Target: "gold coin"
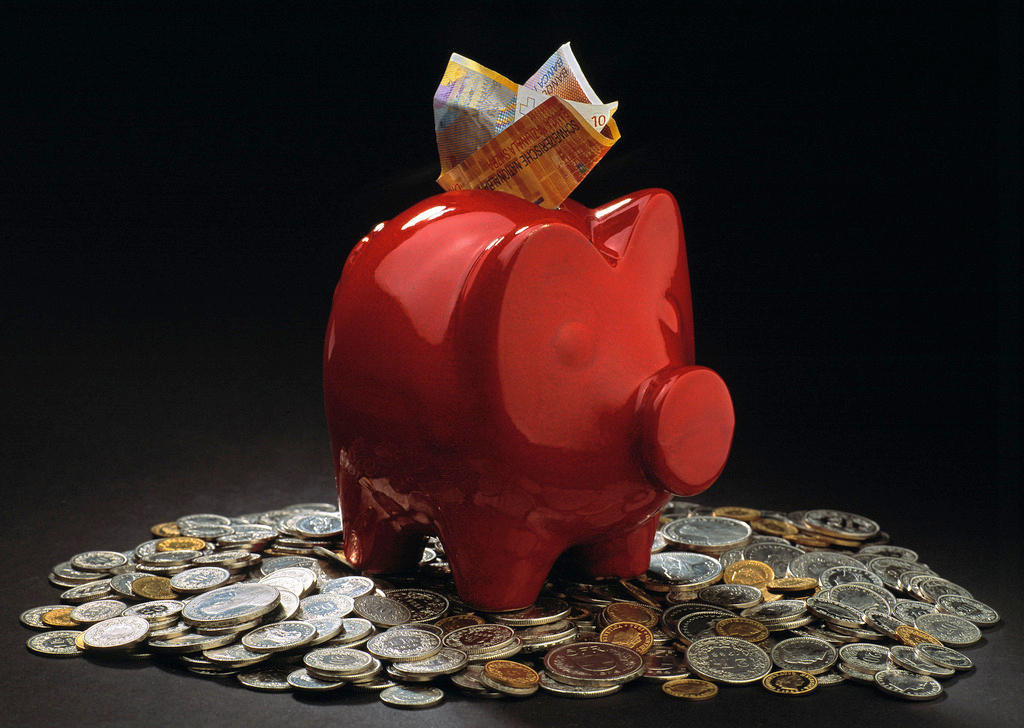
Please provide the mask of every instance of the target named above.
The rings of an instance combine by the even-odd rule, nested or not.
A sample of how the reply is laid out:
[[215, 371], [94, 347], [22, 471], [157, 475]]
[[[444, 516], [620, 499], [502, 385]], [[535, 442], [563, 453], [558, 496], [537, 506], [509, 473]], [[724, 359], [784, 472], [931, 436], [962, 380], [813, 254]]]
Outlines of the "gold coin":
[[624, 579], [620, 579], [619, 584], [638, 601], [652, 607], [657, 607], [657, 603], [648, 597], [645, 591], [639, 587]]
[[751, 619], [740, 617], [729, 617], [719, 621], [714, 625], [714, 630], [717, 635], [742, 639], [753, 643], [760, 642], [768, 638], [770, 632], [763, 624]]
[[694, 701], [712, 699], [718, 692], [718, 688], [715, 684], [708, 681], [697, 679], [674, 679], [662, 684], [662, 691], [671, 696]]
[[132, 582], [131, 588], [134, 593], [142, 598], [152, 600], [177, 599], [179, 595], [170, 588], [170, 578], [158, 576], [145, 576], [139, 578]]
[[514, 661], [506, 660], [492, 660], [484, 664], [483, 673], [496, 682], [511, 688], [524, 689], [530, 688], [538, 684], [539, 676], [537, 672], [528, 666]]
[[830, 541], [822, 537], [803, 533], [797, 533], [786, 537], [789, 540], [800, 545], [811, 547], [826, 548], [831, 545]]
[[643, 605], [624, 602], [619, 602], [606, 606], [602, 613], [607, 625], [619, 622], [632, 622], [640, 624], [648, 628], [652, 628], [658, 624], [659, 615], [651, 609]]
[[623, 621], [608, 625], [599, 633], [599, 642], [616, 644], [632, 649], [640, 654], [645, 654], [653, 644], [653, 636], [650, 630], [643, 625], [635, 622]]
[[204, 549], [206, 545], [205, 541], [201, 539], [193, 537], [170, 537], [162, 539], [155, 544], [155, 550], [160, 552], [167, 551], [200, 551]]
[[762, 685], [771, 692], [788, 695], [802, 695], [807, 694], [815, 690], [818, 684], [817, 680], [812, 674], [798, 670], [781, 670], [769, 674], [762, 679]]
[[941, 645], [942, 643], [930, 634], [920, 629], [907, 625], [898, 625], [894, 631], [900, 641], [905, 645], [912, 647], [922, 643], [927, 643]]
[[762, 595], [762, 600], [765, 602], [770, 602], [782, 599], [783, 595], [780, 593], [775, 593], [771, 592], [764, 588], [761, 589]]
[[44, 624], [55, 627], [62, 627], [67, 628], [76, 627], [80, 627], [80, 624], [71, 618], [70, 614], [73, 609], [72, 607], [61, 607], [46, 612], [41, 616], [41, 620]]
[[84, 642], [84, 631], [77, 633], [74, 639], [75, 644], [77, 648], [83, 651], [89, 649]]
[[761, 517], [761, 511], [755, 509], [742, 507], [720, 507], [713, 510], [712, 515], [716, 517], [726, 517], [748, 522]]
[[858, 548], [864, 545], [859, 541], [848, 539], [843, 539], [831, 536], [826, 537], [830, 542], [833, 545], [850, 548]]
[[152, 535], [158, 538], [163, 538], [180, 536], [180, 530], [176, 523], [172, 521], [157, 524], [151, 527], [151, 531]]
[[440, 628], [445, 632], [449, 632], [463, 627], [482, 624], [486, 621], [476, 614], [469, 613], [465, 614], [461, 614], [444, 617], [436, 621], [435, 625]]
[[764, 588], [774, 577], [774, 571], [768, 564], [753, 560], [739, 560], [726, 567], [723, 573], [722, 582], [728, 584], [732, 583], [753, 586], [759, 589]]
[[770, 581], [766, 586], [769, 591], [786, 593], [793, 592], [809, 591], [817, 588], [818, 584], [817, 580], [813, 578], [795, 577], [782, 577]]
[[751, 520], [750, 524], [752, 529], [764, 534], [778, 536], [786, 538], [791, 538], [799, 533], [798, 529], [793, 525], [777, 519], [767, 518], [759, 518]]

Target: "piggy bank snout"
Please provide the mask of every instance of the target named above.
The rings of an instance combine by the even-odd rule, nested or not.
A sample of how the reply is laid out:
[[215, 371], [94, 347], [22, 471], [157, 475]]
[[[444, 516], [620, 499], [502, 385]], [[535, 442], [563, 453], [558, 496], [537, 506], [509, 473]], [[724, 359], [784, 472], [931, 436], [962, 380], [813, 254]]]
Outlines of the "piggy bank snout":
[[734, 428], [734, 415], [731, 398], [724, 381], [713, 371], [705, 367], [689, 366], [664, 373], [651, 382], [641, 402], [640, 410], [643, 464], [649, 476], [675, 495], [688, 496], [701, 492], [713, 483], [723, 470], [730, 447]]

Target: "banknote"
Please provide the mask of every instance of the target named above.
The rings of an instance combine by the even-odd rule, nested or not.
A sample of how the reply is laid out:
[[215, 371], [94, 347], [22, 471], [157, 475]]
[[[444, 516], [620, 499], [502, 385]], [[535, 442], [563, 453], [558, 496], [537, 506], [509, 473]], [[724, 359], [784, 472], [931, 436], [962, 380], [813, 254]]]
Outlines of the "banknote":
[[[459, 54], [452, 54], [434, 97], [434, 121], [442, 173], [437, 181], [446, 189], [501, 189], [551, 208], [559, 205], [620, 136], [612, 116], [618, 108], [617, 102], [603, 104], [586, 79], [568, 43], [559, 48], [526, 83], [521, 85]], [[543, 154], [515, 161], [540, 140], [553, 140]], [[528, 125], [522, 122], [544, 107], [548, 110]], [[516, 133], [506, 134], [509, 129], [521, 126]], [[590, 133], [575, 135], [588, 127]], [[518, 164], [514, 175], [509, 171]]]
[[549, 209], [560, 205], [620, 137], [614, 120], [608, 122], [602, 131], [598, 131], [567, 102], [555, 97], [550, 97], [533, 111], [511, 125], [459, 164], [442, 173], [437, 182], [446, 190], [471, 189], [495, 190], [510, 193]]

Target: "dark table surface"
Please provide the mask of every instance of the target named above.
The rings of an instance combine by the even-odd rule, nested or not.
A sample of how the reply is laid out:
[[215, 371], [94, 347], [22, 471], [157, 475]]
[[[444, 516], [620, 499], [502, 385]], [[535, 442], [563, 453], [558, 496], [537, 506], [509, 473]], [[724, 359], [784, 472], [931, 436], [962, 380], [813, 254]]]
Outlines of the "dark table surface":
[[[71, 9], [49, 14], [28, 3], [10, 6], [0, 28], [14, 78], [3, 112], [0, 230], [2, 237], [2, 534], [4, 542], [1, 723], [12, 725], [600, 725], [1018, 725], [1022, 707], [1019, 287], [1019, 4], [794, 4], [770, 9], [714, 2], [660, 10], [589, 6], [594, 12], [523, 8], [496, 27], [493, 11], [384, 8], [322, 12], [256, 5], [229, 12]], [[147, 538], [150, 525], [191, 512], [240, 513], [335, 497], [319, 383], [321, 343], [333, 285], [350, 246], [374, 224], [438, 190], [428, 102], [448, 54], [455, 50], [520, 80], [563, 41], [571, 39], [593, 85], [619, 101], [623, 138], [574, 195], [591, 206], [646, 186], [668, 187], [679, 199], [688, 238], [699, 362], [721, 372], [733, 395], [738, 428], [725, 474], [698, 502], [786, 510], [828, 506], [866, 514], [935, 569], [999, 610], [1004, 620], [967, 651], [978, 670], [946, 681], [939, 701], [906, 704], [861, 685], [843, 684], [794, 700], [753, 688], [724, 688], [712, 702], [689, 704], [667, 698], [653, 684], [633, 683], [611, 698], [579, 702], [540, 694], [528, 700], [478, 701], [451, 691], [442, 706], [413, 714], [386, 708], [373, 696], [264, 694], [143, 663], [101, 667], [85, 659], [49, 660], [27, 652], [18, 612], [57, 600], [45, 577], [51, 566], [84, 549], [131, 547]]]

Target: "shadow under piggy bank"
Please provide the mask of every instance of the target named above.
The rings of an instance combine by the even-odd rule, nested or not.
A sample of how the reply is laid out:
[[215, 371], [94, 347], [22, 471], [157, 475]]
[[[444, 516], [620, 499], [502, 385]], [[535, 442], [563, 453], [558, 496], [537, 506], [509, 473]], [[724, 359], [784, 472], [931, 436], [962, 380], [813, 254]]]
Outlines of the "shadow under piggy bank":
[[729, 392], [717, 373], [695, 365], [691, 298], [682, 224], [674, 197], [662, 190], [643, 190], [593, 210], [571, 201], [554, 211], [497, 191], [457, 191], [431, 197], [372, 230], [349, 254], [334, 295], [324, 351], [325, 404], [344, 522], [345, 556], [367, 572], [400, 572], [416, 566], [425, 534], [437, 534], [444, 545], [460, 597], [476, 608], [497, 612], [531, 605], [560, 554], [589, 577], [632, 577], [646, 571], [660, 507], [674, 494], [691, 496], [709, 487], [722, 471], [731, 443], [735, 418]]

